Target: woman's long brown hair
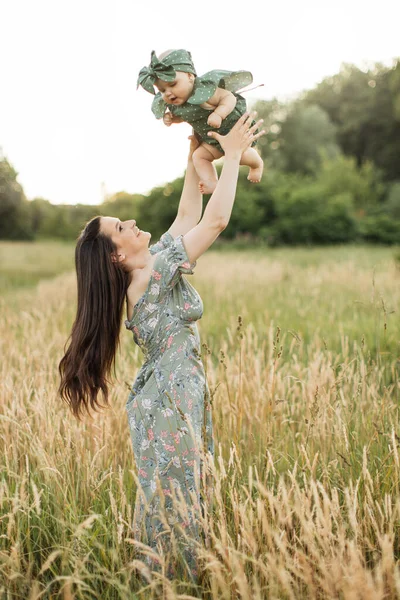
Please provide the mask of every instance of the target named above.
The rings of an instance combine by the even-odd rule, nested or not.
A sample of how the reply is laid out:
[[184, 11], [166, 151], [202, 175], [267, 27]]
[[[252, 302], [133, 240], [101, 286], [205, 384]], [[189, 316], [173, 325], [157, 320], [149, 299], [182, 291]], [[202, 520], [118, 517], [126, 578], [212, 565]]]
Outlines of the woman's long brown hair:
[[[90, 414], [90, 407], [95, 410], [108, 404], [108, 388], [111, 372], [115, 367], [115, 356], [118, 345], [125, 297], [129, 281], [129, 276], [118, 262], [113, 262], [111, 256], [117, 249], [111, 239], [100, 231], [100, 216], [96, 216], [88, 222], [78, 238], [75, 251], [75, 263], [77, 279], [77, 313], [66, 345], [70, 342], [65, 354], [59, 364], [61, 380], [58, 392], [63, 400], [67, 403], [75, 416], [80, 420], [80, 415], [86, 412]], [[105, 405], [99, 403], [98, 392], [102, 393]]]

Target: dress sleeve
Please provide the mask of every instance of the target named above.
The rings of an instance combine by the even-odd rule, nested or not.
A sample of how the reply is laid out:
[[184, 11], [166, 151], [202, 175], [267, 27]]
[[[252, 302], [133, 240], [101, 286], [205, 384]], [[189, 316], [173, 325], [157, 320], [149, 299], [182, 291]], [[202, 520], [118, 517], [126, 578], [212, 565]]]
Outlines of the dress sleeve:
[[190, 263], [183, 242], [183, 235], [174, 238], [168, 234], [171, 238], [171, 242], [165, 249], [160, 251], [155, 261], [152, 273], [148, 300], [150, 303], [159, 300], [159, 298], [174, 287], [183, 274], [193, 274], [196, 262]]
[[251, 72], [247, 71], [212, 70], [199, 77], [196, 77], [193, 91], [187, 102], [194, 105], [203, 103], [210, 99], [214, 94], [218, 87], [233, 92], [235, 92], [247, 86], [252, 83], [253, 79]]
[[171, 244], [174, 240], [173, 236], [167, 231], [160, 237], [159, 241], [153, 244], [149, 247], [149, 250], [151, 254], [155, 254], [163, 250], [169, 246], [171, 245]]

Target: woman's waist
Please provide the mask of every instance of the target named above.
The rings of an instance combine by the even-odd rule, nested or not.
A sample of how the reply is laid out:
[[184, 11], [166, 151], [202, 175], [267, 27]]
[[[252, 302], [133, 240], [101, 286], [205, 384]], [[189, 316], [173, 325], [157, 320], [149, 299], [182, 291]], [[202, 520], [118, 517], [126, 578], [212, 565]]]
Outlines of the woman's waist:
[[200, 339], [196, 323], [190, 323], [178, 322], [160, 328], [156, 335], [151, 336], [146, 342], [141, 345], [141, 348], [146, 360], [154, 360], [157, 356], [161, 356], [175, 352], [178, 354], [182, 352], [190, 352], [195, 351], [195, 354], [200, 351]]

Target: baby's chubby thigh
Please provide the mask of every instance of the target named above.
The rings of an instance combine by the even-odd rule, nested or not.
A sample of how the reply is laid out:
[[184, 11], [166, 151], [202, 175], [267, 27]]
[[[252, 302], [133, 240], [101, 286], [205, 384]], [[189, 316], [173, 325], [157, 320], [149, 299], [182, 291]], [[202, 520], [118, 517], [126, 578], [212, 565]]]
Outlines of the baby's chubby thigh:
[[199, 177], [199, 189], [202, 194], [212, 194], [218, 182], [218, 177], [213, 161], [217, 158], [219, 158], [224, 155], [217, 149], [203, 141], [193, 154], [193, 163]]
[[197, 148], [193, 154], [193, 159], [207, 160], [211, 162], [216, 159], [220, 158], [224, 155], [214, 146], [203, 141], [198, 148]]

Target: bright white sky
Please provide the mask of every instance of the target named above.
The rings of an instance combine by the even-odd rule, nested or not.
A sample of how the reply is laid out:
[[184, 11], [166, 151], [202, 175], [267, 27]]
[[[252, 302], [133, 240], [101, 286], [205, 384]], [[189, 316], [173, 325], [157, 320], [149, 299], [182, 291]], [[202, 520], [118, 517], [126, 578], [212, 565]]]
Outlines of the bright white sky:
[[0, 45], [2, 90], [0, 96], [0, 144], [4, 154], [19, 173], [18, 179], [29, 199], [40, 196], [54, 203], [100, 203], [104, 194], [123, 190], [132, 193], [146, 193], [152, 188], [182, 175], [185, 168], [190, 128], [186, 123], [166, 128], [151, 112], [152, 96], [136, 85], [138, 70], [149, 63], [152, 48], [158, 53], [170, 48], [185, 48], [191, 51], [198, 74], [214, 69], [251, 70], [255, 83], [265, 83], [264, 87], [247, 94], [248, 99], [278, 97], [284, 99], [312, 87], [323, 78], [338, 71], [342, 62], [352, 62], [362, 67], [368, 62], [382, 61], [388, 64], [400, 53], [399, 31], [400, 7], [398, 0], [338, 0], [331, 2], [316, 0], [295, 0], [236, 2], [230, 0], [208, 3], [185, 1], [174, 3], [146, 0], [3, 0], [1, 7], [1, 28]]

